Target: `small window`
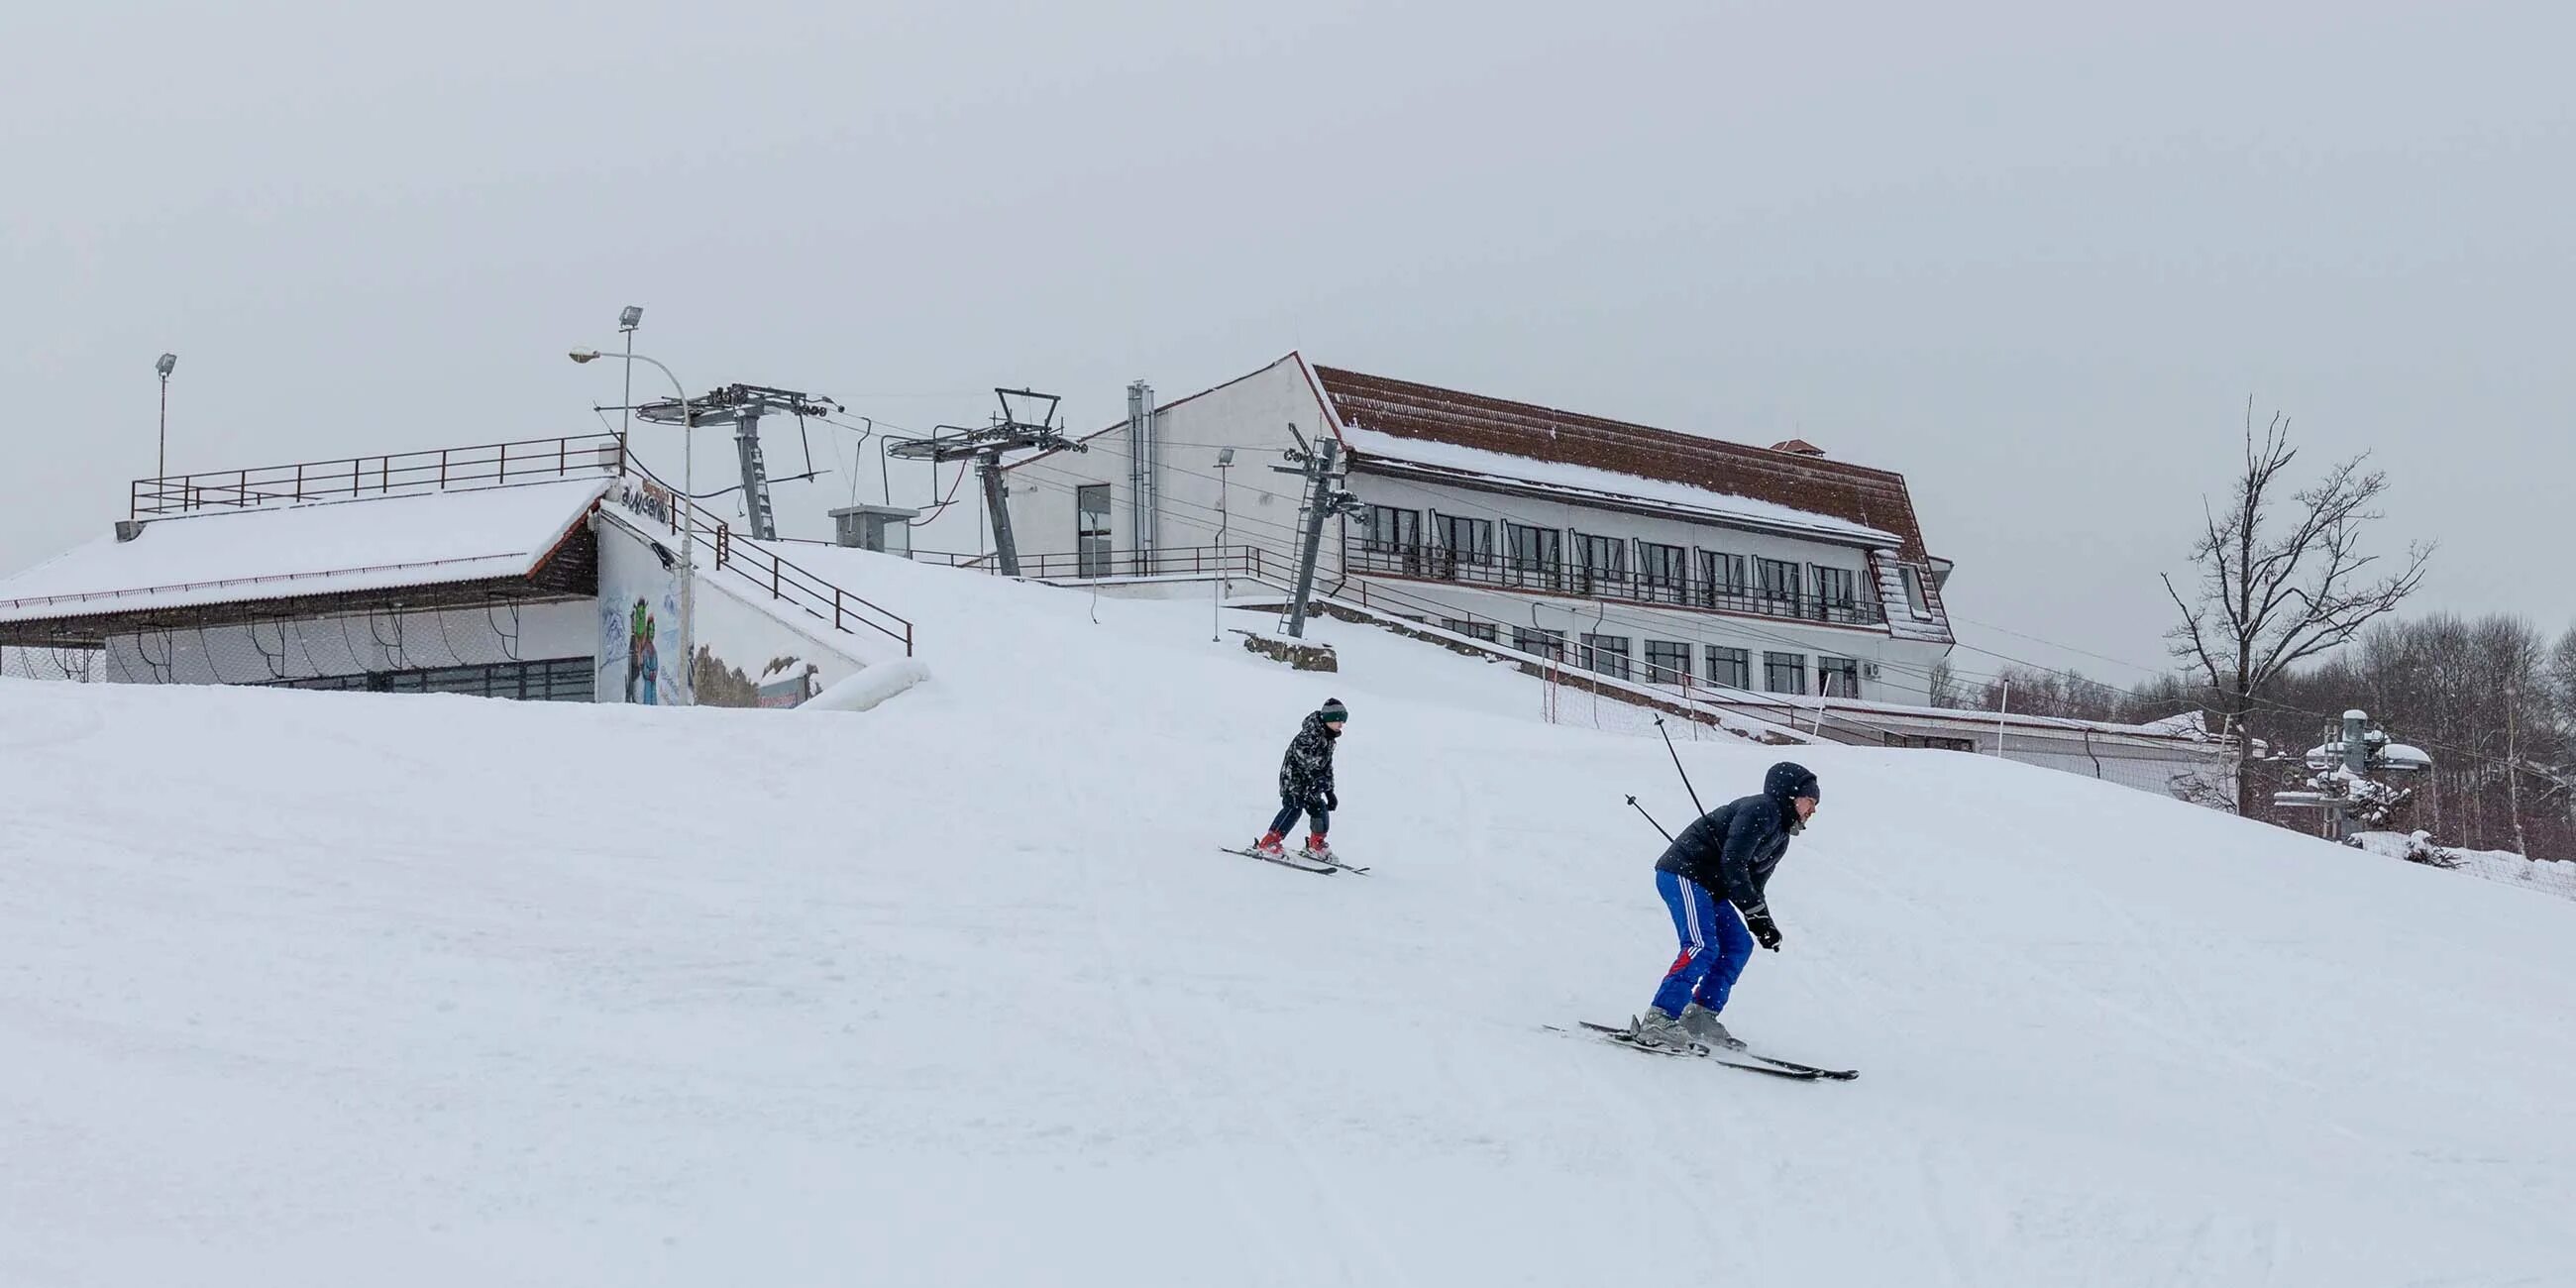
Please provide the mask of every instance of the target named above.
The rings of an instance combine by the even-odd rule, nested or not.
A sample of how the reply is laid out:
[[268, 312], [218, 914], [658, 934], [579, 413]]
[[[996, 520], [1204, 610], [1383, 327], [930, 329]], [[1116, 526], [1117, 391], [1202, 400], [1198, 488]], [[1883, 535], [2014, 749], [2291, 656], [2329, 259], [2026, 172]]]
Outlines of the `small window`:
[[1850, 569], [1818, 566], [1814, 570], [1818, 607], [1822, 613], [1847, 615], [1856, 607], [1856, 574]]
[[1513, 633], [1513, 646], [1516, 650], [1561, 662], [1566, 659], [1565, 636], [1562, 631], [1533, 628], [1516, 628]]
[[1861, 698], [1859, 661], [1853, 659], [1827, 656], [1818, 658], [1818, 674], [1821, 692], [1824, 696], [1854, 699]]
[[1686, 583], [1687, 553], [1683, 546], [1639, 541], [1637, 548], [1641, 595], [1648, 600], [1682, 603]]
[[1076, 496], [1077, 522], [1077, 575], [1085, 577], [1103, 576], [1111, 571], [1111, 511], [1110, 486], [1106, 484], [1078, 486]]
[[1795, 653], [1765, 652], [1764, 657], [1766, 690], [1775, 694], [1806, 694], [1806, 655]]
[[1714, 684], [1741, 690], [1750, 690], [1752, 684], [1749, 649], [1711, 645], [1707, 650], [1709, 679]]
[[1618, 538], [1595, 536], [1581, 536], [1579, 542], [1580, 567], [1576, 591], [1585, 594], [1625, 594], [1627, 542]]
[[1456, 576], [1458, 567], [1481, 568], [1493, 563], [1493, 521], [1440, 514], [1438, 518], [1440, 542], [1445, 564], [1444, 575]]
[[1765, 611], [1795, 613], [1802, 578], [1800, 565], [1792, 561], [1757, 559], [1758, 593]]
[[1506, 524], [1508, 547], [1507, 571], [1510, 584], [1536, 586], [1555, 590], [1563, 584], [1563, 533], [1554, 529], [1518, 524]]
[[1624, 680], [1630, 678], [1630, 638], [1623, 636], [1588, 634], [1581, 635], [1581, 653], [1578, 664], [1592, 671]]
[[1684, 642], [1647, 640], [1644, 647], [1647, 683], [1683, 684], [1692, 678], [1691, 646]]
[[1439, 622], [1442, 627], [1454, 633], [1487, 642], [1498, 642], [1499, 627], [1493, 623], [1451, 618], [1444, 618]]
[[1740, 600], [1747, 592], [1746, 556], [1713, 551], [1701, 551], [1699, 555], [1701, 583], [1698, 602], [1707, 607], [1730, 606], [1731, 601]]
[[1912, 565], [1900, 567], [1900, 576], [1909, 611], [1916, 619], [1929, 620], [1931, 616], [1928, 599], [1920, 570]]

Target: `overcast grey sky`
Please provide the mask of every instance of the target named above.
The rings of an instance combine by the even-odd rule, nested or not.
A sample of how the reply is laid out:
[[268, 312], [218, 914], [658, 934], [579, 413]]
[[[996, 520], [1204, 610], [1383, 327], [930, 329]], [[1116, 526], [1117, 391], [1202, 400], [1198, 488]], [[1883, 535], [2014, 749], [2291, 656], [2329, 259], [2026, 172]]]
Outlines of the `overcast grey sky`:
[[[2202, 493], [2222, 485], [2246, 398], [2294, 414], [2314, 463], [2367, 447], [2397, 476], [2384, 543], [2442, 538], [2424, 607], [2519, 610], [2559, 629], [2576, 616], [2565, 534], [2576, 402], [2567, 306], [2576, 293], [2575, 8], [2562, 3], [2081, 6], [1414, 3], [768, 4], [441, 4], [391, 18], [323, 4], [96, 3], [0, 12], [0, 373], [11, 402], [0, 563], [13, 570], [104, 531], [153, 459], [154, 355], [172, 349], [174, 471], [586, 431], [617, 374], [563, 360], [572, 343], [613, 347], [619, 305], [648, 308], [640, 344], [699, 388], [737, 379], [814, 390], [905, 426], [980, 419], [996, 382], [1059, 390], [1078, 428], [1114, 420], [1130, 378], [1174, 395], [1243, 373], [1295, 347], [1319, 361], [1757, 443], [1798, 432], [1839, 456], [1906, 472], [1960, 617], [2152, 664], [2170, 614], [2155, 574], [2180, 567]], [[1968, 626], [1969, 641], [2125, 681], [2135, 673]]]

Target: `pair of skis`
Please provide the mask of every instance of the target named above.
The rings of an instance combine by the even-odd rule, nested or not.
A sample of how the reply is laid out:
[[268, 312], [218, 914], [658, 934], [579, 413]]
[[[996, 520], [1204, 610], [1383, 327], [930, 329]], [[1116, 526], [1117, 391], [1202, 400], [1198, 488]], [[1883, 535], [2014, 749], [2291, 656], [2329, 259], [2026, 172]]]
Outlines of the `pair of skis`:
[[1274, 856], [1252, 848], [1219, 847], [1225, 852], [1270, 862], [1302, 871], [1326, 875], [1344, 871], [1359, 874], [1369, 874], [1370, 867], [1350, 865], [1330, 856], [1314, 856], [1303, 851], [1282, 853]]
[[[1858, 1078], [1858, 1070], [1837, 1070], [1791, 1061], [1746, 1050], [1716, 1050], [1706, 1045], [1695, 1043], [1687, 1049], [1640, 1045], [1630, 1040], [1628, 1027], [1580, 1021], [1579, 1026], [1623, 1047], [1647, 1053], [1677, 1057], [1699, 1057], [1727, 1067], [1798, 1081], [1846, 1081]], [[1553, 1025], [1546, 1027], [1559, 1032], [1570, 1032]]]

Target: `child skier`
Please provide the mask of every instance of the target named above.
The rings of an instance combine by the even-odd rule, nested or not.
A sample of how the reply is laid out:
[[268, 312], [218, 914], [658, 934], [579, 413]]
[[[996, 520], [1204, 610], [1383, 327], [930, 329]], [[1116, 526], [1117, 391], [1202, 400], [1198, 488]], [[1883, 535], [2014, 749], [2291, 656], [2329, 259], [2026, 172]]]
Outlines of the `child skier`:
[[1744, 1048], [1717, 1019], [1756, 942], [1776, 952], [1782, 939], [1768, 909], [1763, 893], [1791, 838], [1801, 832], [1820, 801], [1817, 776], [1794, 762], [1781, 762], [1768, 769], [1761, 794], [1740, 798], [1706, 814], [1680, 832], [1656, 864], [1656, 884], [1672, 915], [1681, 946], [1645, 1014], [1633, 1020], [1628, 1037], [1639, 1045], [1684, 1048], [1696, 1042], [1737, 1050]]
[[1256, 851], [1271, 858], [1283, 857], [1282, 841], [1302, 812], [1311, 818], [1311, 831], [1304, 848], [1305, 856], [1329, 861], [1331, 855], [1326, 838], [1330, 811], [1339, 808], [1334, 781], [1333, 750], [1347, 719], [1347, 708], [1337, 699], [1328, 699], [1319, 709], [1307, 715], [1284, 756], [1278, 779], [1281, 807], [1265, 835], [1255, 845]]

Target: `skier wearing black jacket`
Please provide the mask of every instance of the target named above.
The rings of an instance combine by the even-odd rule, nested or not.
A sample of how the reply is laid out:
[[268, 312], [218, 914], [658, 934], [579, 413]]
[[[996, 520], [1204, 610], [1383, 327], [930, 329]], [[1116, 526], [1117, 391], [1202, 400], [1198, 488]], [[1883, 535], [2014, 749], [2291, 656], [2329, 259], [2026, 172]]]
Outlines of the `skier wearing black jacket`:
[[1717, 1019], [1756, 942], [1776, 952], [1782, 939], [1763, 894], [1792, 837], [1801, 832], [1821, 800], [1817, 776], [1794, 762], [1780, 762], [1768, 770], [1761, 793], [1724, 804], [1683, 829], [1656, 864], [1656, 884], [1673, 917], [1681, 947], [1645, 1013], [1632, 1022], [1631, 1037], [1641, 1045], [1683, 1047], [1696, 1041], [1740, 1050], [1742, 1046]]
[[1320, 708], [1306, 716], [1284, 755], [1278, 781], [1281, 807], [1264, 836], [1254, 844], [1257, 851], [1274, 859], [1283, 856], [1282, 841], [1301, 813], [1309, 816], [1312, 826], [1302, 854], [1310, 858], [1330, 860], [1331, 852], [1326, 840], [1330, 811], [1339, 808], [1333, 769], [1333, 750], [1348, 718], [1347, 708], [1337, 699], [1328, 699]]

